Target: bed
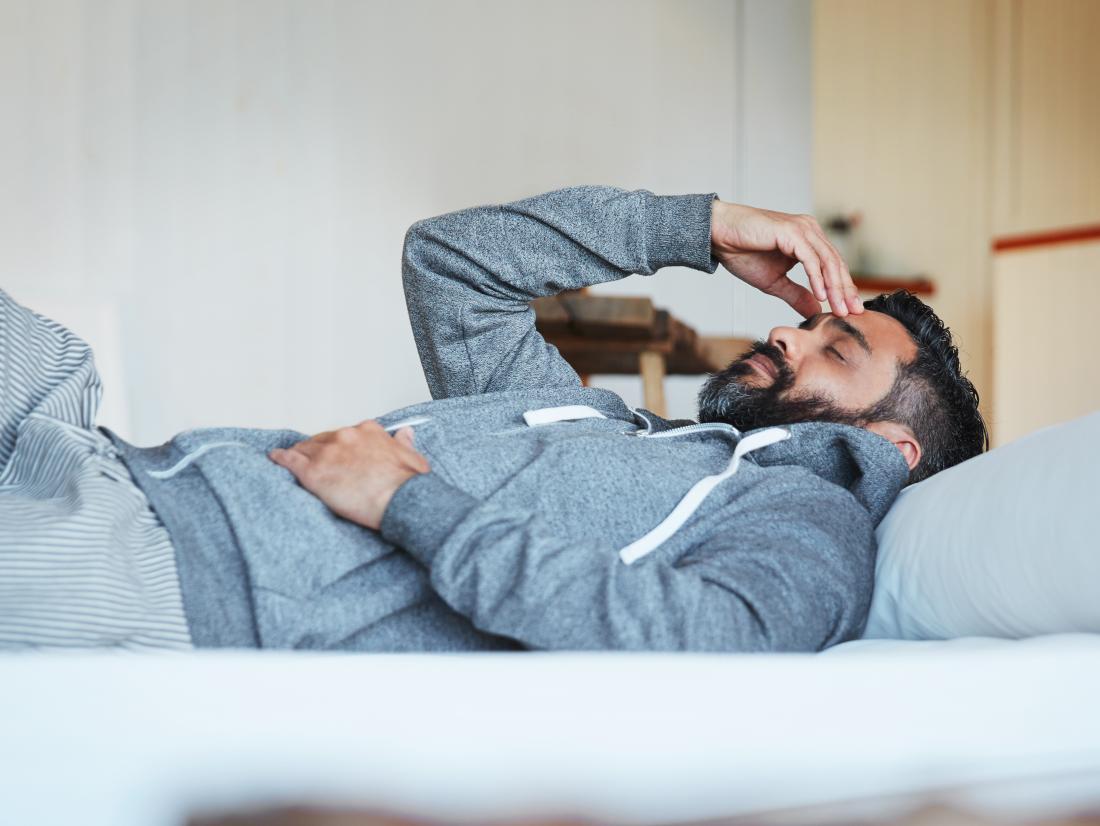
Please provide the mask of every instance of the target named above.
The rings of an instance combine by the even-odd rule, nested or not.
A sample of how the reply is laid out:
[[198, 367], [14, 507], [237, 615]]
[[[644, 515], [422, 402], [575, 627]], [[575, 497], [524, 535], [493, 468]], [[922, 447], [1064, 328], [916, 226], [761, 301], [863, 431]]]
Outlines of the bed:
[[1100, 716], [1095, 695], [1100, 679], [1100, 634], [1068, 634], [1013, 641], [973, 638], [936, 642], [856, 641], [816, 655], [573, 654], [387, 655], [215, 652], [153, 655], [27, 654], [0, 659], [5, 764], [0, 779], [4, 823], [133, 826], [181, 825], [187, 816], [297, 804], [380, 811], [449, 822], [571, 817], [603, 823], [671, 823], [743, 818], [759, 823], [880, 821], [932, 800], [997, 818], [1047, 818], [1100, 808]]
[[1033, 434], [905, 489], [880, 526], [875, 593], [864, 638], [815, 654], [680, 654], [574, 653], [354, 655], [226, 651], [150, 654], [37, 652], [0, 655], [0, 823], [165, 826], [193, 817], [301, 805], [381, 812], [445, 822], [525, 821], [562, 817], [584, 822], [633, 824], [889, 822], [917, 808], [940, 802], [998, 822], [1051, 819], [1100, 810], [1100, 598], [1100, 539], [1095, 524], [1100, 475], [1100, 413]]

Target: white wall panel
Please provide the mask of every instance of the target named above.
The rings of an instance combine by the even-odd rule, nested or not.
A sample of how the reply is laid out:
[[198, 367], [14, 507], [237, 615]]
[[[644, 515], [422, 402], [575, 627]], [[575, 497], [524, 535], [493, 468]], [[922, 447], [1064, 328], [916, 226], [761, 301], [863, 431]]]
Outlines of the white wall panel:
[[[735, 167], [756, 169], [736, 148], [736, 44], [768, 52], [735, 27], [780, 14], [802, 23], [770, 60], [794, 66], [779, 82], [792, 96], [768, 93], [766, 71], [753, 76], [749, 109], [789, 123], [807, 119], [804, 41], [809, 11], [794, 1], [776, 5], [718, 0], [568, 0], [551, 3], [503, 0], [368, 2], [348, 0], [86, 0], [0, 0], [0, 80], [5, 126], [0, 135], [0, 285], [27, 301], [61, 299], [114, 304], [121, 319], [132, 438], [145, 444], [187, 427], [225, 423], [317, 429], [363, 418], [426, 397], [398, 281], [402, 232], [415, 219], [480, 202], [506, 200], [573, 183], [604, 183], [671, 193], [715, 190], [727, 197], [767, 192], [736, 180]], [[706, 333], [767, 332], [745, 299], [736, 319], [734, 280], [682, 270], [614, 285], [620, 292], [649, 294]], [[796, 138], [785, 193], [771, 205], [802, 210], [809, 193], [804, 171], [809, 146]], [[670, 382], [671, 412], [690, 416], [697, 379]]]
[[[729, 147], [733, 163], [729, 185], [713, 185], [723, 199], [794, 213], [812, 212], [812, 6], [804, 0], [738, 0], [730, 5], [734, 15], [729, 37], [722, 38], [721, 53], [728, 61], [732, 95], [714, 100], [704, 128], [731, 132]], [[687, 272], [692, 292], [705, 299], [716, 293], [732, 297], [732, 316], [726, 304], [716, 304], [705, 313], [684, 301], [683, 284], [666, 279], [652, 285], [657, 304], [667, 306], [706, 333], [764, 339], [774, 326], [796, 324], [803, 319], [788, 305], [741, 283], [721, 269], [713, 277]], [[699, 377], [671, 376], [665, 381], [670, 416], [695, 417]], [[640, 380], [630, 378], [599, 376], [594, 380], [617, 391], [632, 404], [641, 404]], [[633, 279], [599, 289], [626, 293], [637, 292]], [[791, 275], [802, 284], [808, 283], [801, 265]]]

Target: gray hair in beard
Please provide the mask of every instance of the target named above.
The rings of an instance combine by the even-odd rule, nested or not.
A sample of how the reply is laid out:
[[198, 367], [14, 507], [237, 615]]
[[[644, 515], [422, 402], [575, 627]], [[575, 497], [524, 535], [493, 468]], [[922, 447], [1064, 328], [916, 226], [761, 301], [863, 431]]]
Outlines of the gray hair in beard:
[[[779, 348], [764, 341], [757, 341], [743, 354], [723, 370], [710, 376], [698, 394], [699, 422], [724, 422], [743, 431], [804, 421], [822, 421], [859, 426], [866, 422], [865, 411], [854, 411], [839, 406], [833, 400], [821, 395], [810, 395], [790, 398], [789, 393], [794, 383], [794, 375]], [[754, 368], [746, 362], [752, 355], [760, 355], [769, 359], [777, 368], [777, 377], [770, 386], [754, 387], [739, 380], [751, 374]]]

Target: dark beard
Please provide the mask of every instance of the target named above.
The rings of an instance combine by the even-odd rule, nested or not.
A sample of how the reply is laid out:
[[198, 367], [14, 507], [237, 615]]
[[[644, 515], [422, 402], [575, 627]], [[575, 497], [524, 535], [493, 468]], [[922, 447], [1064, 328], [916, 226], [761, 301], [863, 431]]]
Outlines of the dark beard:
[[[812, 395], [789, 398], [789, 392], [793, 386], [795, 377], [780, 349], [764, 341], [756, 341], [752, 347], [720, 372], [711, 375], [700, 390], [698, 401], [700, 422], [725, 422], [743, 431], [804, 421], [825, 421], [858, 426], [863, 423], [859, 412], [839, 407], [833, 400], [821, 395]], [[755, 387], [739, 381], [755, 371], [746, 360], [756, 354], [766, 357], [777, 368], [777, 376], [770, 386]]]

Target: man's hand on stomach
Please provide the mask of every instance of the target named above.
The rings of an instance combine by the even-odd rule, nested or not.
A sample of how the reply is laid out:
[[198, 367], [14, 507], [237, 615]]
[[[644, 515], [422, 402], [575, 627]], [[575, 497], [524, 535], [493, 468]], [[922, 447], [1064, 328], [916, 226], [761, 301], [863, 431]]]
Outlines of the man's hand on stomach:
[[315, 495], [340, 517], [378, 531], [385, 510], [397, 489], [413, 475], [430, 472], [429, 462], [415, 449], [412, 428], [401, 428], [392, 437], [374, 420], [367, 420], [358, 425], [318, 434], [287, 449], [273, 450], [269, 455], [274, 462], [289, 470], [303, 487]]

